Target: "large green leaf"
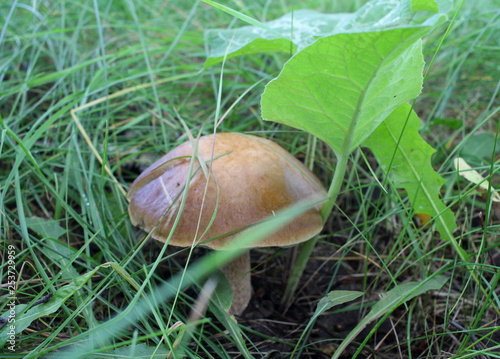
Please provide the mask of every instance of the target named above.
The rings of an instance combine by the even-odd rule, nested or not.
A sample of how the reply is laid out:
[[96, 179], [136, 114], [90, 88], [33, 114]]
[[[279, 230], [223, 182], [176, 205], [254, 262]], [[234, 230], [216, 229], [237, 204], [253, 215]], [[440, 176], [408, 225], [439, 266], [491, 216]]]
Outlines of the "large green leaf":
[[423, 60], [420, 37], [431, 29], [427, 27], [417, 27], [376, 32], [340, 34], [320, 39], [293, 57], [284, 67], [280, 75], [268, 84], [262, 97], [262, 115], [264, 119], [281, 123], [304, 130], [318, 137], [330, 145], [338, 155], [350, 152], [356, 147], [398, 106], [418, 96], [422, 87]]
[[[375, 155], [379, 164], [386, 173], [390, 171], [392, 175], [392, 182], [396, 187], [405, 189], [408, 194], [413, 208], [416, 213], [425, 213], [436, 218], [436, 225], [437, 229], [443, 237], [453, 242], [453, 232], [456, 227], [454, 213], [444, 205], [439, 197], [439, 191], [445, 180], [434, 171], [431, 164], [431, 158], [435, 150], [419, 135], [418, 130], [421, 123], [418, 117], [409, 104], [403, 104], [392, 113], [366, 140], [362, 145], [371, 149]], [[464, 252], [457, 245], [457, 250]]]
[[[228, 54], [227, 59], [244, 54], [278, 52], [295, 52], [314, 42], [316, 37], [333, 31], [345, 16], [352, 16], [352, 14], [324, 14], [311, 10], [299, 10], [294, 12], [293, 17], [293, 31], [292, 28], [292, 14], [289, 13], [275, 20], [265, 23], [265, 27], [253, 26], [247, 26], [236, 29], [212, 29], [205, 31], [205, 41], [207, 45], [208, 52], [205, 67], [208, 67], [222, 61], [227, 50]], [[292, 30], [294, 42], [290, 40]]]
[[412, 0], [412, 12], [421, 11], [427, 11], [438, 12], [438, 4], [433, 0]]
[[381, 300], [374, 305], [371, 310], [348, 335], [337, 349], [331, 359], [339, 358], [342, 354], [343, 351], [354, 339], [369, 323], [382, 316], [393, 311], [400, 305], [407, 301], [428, 291], [433, 290], [440, 290], [441, 288], [446, 282], [448, 278], [444, 276], [434, 276], [436, 277], [426, 279], [422, 282], [411, 282], [402, 284], [397, 286], [386, 293]]
[[[296, 10], [277, 19], [264, 23], [260, 22], [223, 5], [209, 0], [203, 0], [207, 3], [240, 19], [250, 25], [234, 29], [210, 29], [205, 32], [205, 41], [207, 45], [207, 59], [205, 68], [222, 61], [225, 55], [229, 58], [245, 54], [276, 52], [290, 52], [300, 51], [311, 44], [319, 38], [339, 33], [354, 32], [366, 32], [399, 27], [416, 26], [414, 13], [423, 10], [429, 10], [437, 12], [438, 8], [434, 0], [374, 0], [370, 1], [353, 13], [323, 14], [309, 9]], [[424, 26], [429, 26], [435, 23], [440, 19], [442, 14], [430, 15], [423, 13], [419, 18], [419, 23], [425, 22]]]

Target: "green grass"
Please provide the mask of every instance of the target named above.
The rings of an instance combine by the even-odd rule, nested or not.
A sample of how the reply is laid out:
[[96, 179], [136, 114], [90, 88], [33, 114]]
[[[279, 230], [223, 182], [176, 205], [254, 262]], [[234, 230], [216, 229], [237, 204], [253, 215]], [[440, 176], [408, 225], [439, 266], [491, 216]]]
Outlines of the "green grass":
[[[406, 195], [388, 187], [388, 195], [382, 192], [367, 165], [367, 161], [381, 181], [384, 177], [367, 149], [353, 152], [340, 197], [302, 276], [295, 300], [286, 312], [278, 304], [285, 285], [287, 250], [263, 249], [253, 252], [255, 299], [237, 324], [226, 316], [217, 301], [210, 303], [206, 316], [192, 317], [189, 310], [198, 302], [203, 283], [190, 284], [201, 269], [213, 271], [206, 249], [163, 248], [145, 240], [146, 234], [130, 226], [126, 201], [118, 184], [126, 189], [144, 166], [187, 139], [183, 125], [174, 113], [176, 108], [193, 134], [213, 132], [214, 122], [231, 107], [244, 92], [255, 85], [226, 116], [217, 131], [253, 133], [276, 141], [303, 161], [307, 158], [326, 187], [331, 180], [335, 166], [333, 153], [324, 144], [299, 131], [261, 120], [259, 102], [265, 83], [277, 76], [288, 56], [284, 54], [242, 56], [204, 71], [204, 29], [244, 26], [242, 22], [203, 3], [153, 0], [114, 2], [48, 2], [0, 4], [0, 113], [2, 117], [0, 140], [0, 242], [2, 286], [0, 308], [2, 315], [10, 310], [8, 251], [15, 251], [15, 304], [22, 309], [48, 294], [67, 289], [71, 295], [54, 311], [35, 320], [16, 338], [15, 349], [0, 348], [2, 358], [49, 357], [64, 348], [75, 350], [84, 358], [126, 355], [152, 354], [156, 346], [160, 358], [173, 347], [177, 357], [260, 357], [276, 349], [286, 358], [294, 351], [304, 357], [328, 358], [353, 327], [367, 315], [372, 306], [397, 283], [422, 280], [437, 272], [451, 278], [440, 292], [432, 291], [397, 307], [384, 321], [376, 321], [346, 349], [348, 358], [359, 349], [362, 357], [437, 358], [448, 353], [452, 358], [500, 357], [499, 303], [500, 254], [498, 205], [486, 194], [480, 194], [462, 177], [457, 177], [451, 161], [459, 154], [484, 175], [492, 172], [493, 187], [500, 187], [494, 147], [499, 123], [498, 36], [500, 32], [498, 2], [480, 1], [464, 5], [443, 42], [446, 23], [423, 40], [427, 66], [436, 54], [415, 109], [423, 121], [421, 135], [437, 150], [433, 166], [448, 180], [441, 191], [445, 203], [452, 206], [460, 229], [454, 234], [477, 265], [473, 272], [481, 280], [482, 289], [448, 243], [416, 224]], [[329, 12], [354, 11], [363, 1], [324, 2], [312, 0], [303, 2], [230, 2], [225, 5], [263, 22], [300, 7]], [[318, 301], [332, 290], [359, 290], [366, 293], [361, 299], [322, 314], [296, 347]], [[170, 286], [187, 267], [185, 289]], [[79, 108], [76, 115], [91, 143], [90, 147], [69, 111]], [[91, 272], [93, 276], [77, 287], [71, 279]], [[114, 177], [107, 172], [92, 151], [93, 147], [104, 160]], [[361, 346], [366, 335], [376, 327], [370, 339]], [[137, 316], [135, 324], [125, 321]]]

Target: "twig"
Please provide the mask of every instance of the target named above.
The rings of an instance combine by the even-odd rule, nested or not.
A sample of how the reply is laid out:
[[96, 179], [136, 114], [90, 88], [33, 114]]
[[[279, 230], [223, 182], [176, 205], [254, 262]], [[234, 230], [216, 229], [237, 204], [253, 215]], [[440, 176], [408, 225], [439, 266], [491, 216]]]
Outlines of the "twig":
[[[450, 320], [452, 321], [449, 321], [449, 324], [460, 330], [468, 333], [469, 335], [470, 333], [471, 338], [474, 343], [478, 341], [478, 340], [474, 333], [470, 331], [454, 321]], [[477, 344], [473, 344], [474, 348], [479, 351], [481, 350], [480, 346]], [[479, 358], [481, 359], [485, 359], [485, 357], [481, 354], [479, 354]]]

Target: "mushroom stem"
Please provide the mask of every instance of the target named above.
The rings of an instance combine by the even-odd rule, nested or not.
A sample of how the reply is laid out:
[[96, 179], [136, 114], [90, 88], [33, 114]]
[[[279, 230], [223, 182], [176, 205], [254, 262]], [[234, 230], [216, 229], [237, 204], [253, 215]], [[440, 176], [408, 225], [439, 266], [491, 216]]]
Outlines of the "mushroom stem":
[[245, 252], [231, 261], [231, 262], [220, 268], [226, 277], [233, 293], [233, 300], [232, 305], [229, 311], [229, 314], [241, 315], [248, 305], [251, 298], [252, 293], [250, 269], [250, 253], [248, 249]]

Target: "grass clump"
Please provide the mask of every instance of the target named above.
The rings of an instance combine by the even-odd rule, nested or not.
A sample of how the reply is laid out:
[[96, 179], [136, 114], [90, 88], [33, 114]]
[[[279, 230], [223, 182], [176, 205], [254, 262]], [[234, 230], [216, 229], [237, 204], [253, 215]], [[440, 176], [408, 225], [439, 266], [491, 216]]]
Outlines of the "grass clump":
[[[203, 248], [190, 251], [156, 246], [143, 233], [131, 227], [123, 191], [146, 165], [187, 139], [185, 128], [175, 113], [176, 108], [192, 134], [213, 132], [214, 123], [229, 109], [217, 131], [250, 133], [273, 139], [311, 167], [326, 185], [331, 181], [335, 168], [335, 155], [326, 144], [306, 133], [260, 119], [260, 100], [265, 84], [278, 75], [290, 53], [251, 54], [227, 60], [224, 64], [204, 69], [205, 51], [203, 31], [209, 28], [235, 28], [247, 25], [236, 18], [201, 2], [41, 2], [28, 5], [18, 2], [0, 5], [0, 15], [4, 20], [0, 34], [0, 180], [1, 292], [0, 311], [5, 319], [14, 309], [17, 328], [26, 325], [11, 344], [4, 328], [2, 355], [9, 358], [65, 356], [70, 349], [75, 357], [131, 356], [166, 357], [261, 357], [274, 351], [273, 355], [330, 358], [349, 334], [397, 284], [425, 281], [437, 273], [449, 278], [442, 290], [431, 290], [404, 303], [395, 301], [390, 310], [366, 325], [345, 349], [345, 355], [363, 357], [496, 357], [500, 351], [499, 314], [500, 244], [497, 237], [499, 215], [491, 190], [484, 192], [458, 175], [452, 160], [460, 155], [498, 189], [497, 173], [498, 88], [498, 7], [485, 0], [476, 6], [463, 4], [445, 37], [447, 22], [424, 37], [423, 48], [427, 68], [423, 91], [413, 108], [422, 120], [420, 135], [438, 151], [433, 158], [433, 166], [446, 181], [441, 192], [442, 201], [454, 212], [458, 228], [453, 234], [460, 247], [470, 256], [470, 263], [463, 262], [448, 242], [424, 225], [404, 192], [385, 184], [385, 194], [376, 179], [385, 183], [384, 174], [368, 149], [355, 149], [350, 156], [342, 186], [334, 208], [300, 278], [294, 300], [286, 307], [281, 305], [292, 251], [272, 249], [255, 250], [252, 257], [254, 297], [250, 308], [236, 322], [225, 315], [217, 301], [211, 301], [205, 316], [193, 317], [191, 310], [199, 301], [204, 283], [195, 281], [199, 272], [214, 270]], [[232, 4], [230, 8], [263, 22], [299, 9], [291, 3]], [[333, 290], [360, 291], [365, 295], [349, 303], [319, 313], [308, 327], [320, 301]], [[299, 7], [334, 13], [355, 11], [363, 2], [328, 3], [307, 0]], [[51, 309], [45, 304], [34, 305], [41, 300], [55, 305]]]

